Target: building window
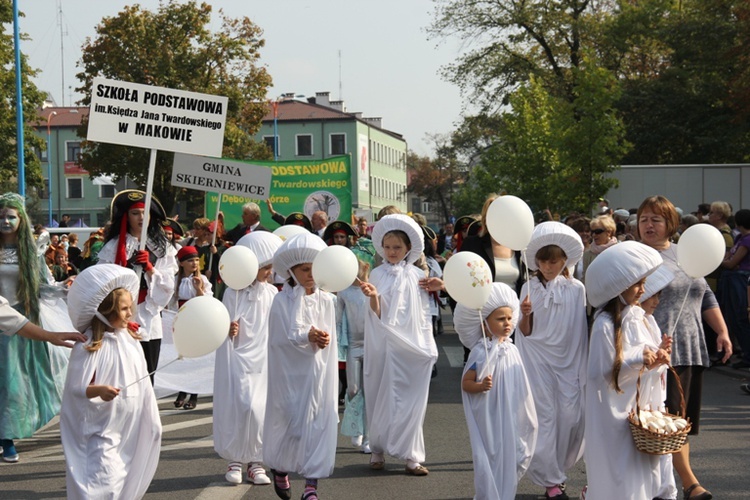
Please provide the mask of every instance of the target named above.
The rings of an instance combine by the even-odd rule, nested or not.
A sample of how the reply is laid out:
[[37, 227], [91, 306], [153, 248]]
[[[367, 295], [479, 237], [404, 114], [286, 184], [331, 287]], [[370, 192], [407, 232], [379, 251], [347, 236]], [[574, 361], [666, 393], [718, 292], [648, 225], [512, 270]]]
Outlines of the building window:
[[42, 199], [49, 199], [49, 192], [50, 194], [49, 187], [50, 183], [49, 179], [45, 178], [44, 180], [43, 178], [44, 187], [43, 187], [39, 197]]
[[346, 134], [330, 134], [329, 139], [330, 140], [329, 149], [331, 155], [342, 155], [346, 154]]
[[296, 135], [296, 156], [312, 156], [313, 154], [312, 135]]
[[67, 198], [72, 199], [79, 199], [83, 198], [83, 178], [67, 178]]
[[81, 153], [80, 142], [76, 141], [66, 141], [66, 162], [77, 162]]
[[115, 185], [111, 184], [109, 185], [100, 185], [99, 188], [99, 198], [113, 198], [115, 195]]
[[276, 157], [280, 156], [280, 150], [277, 145], [276, 150], [274, 147], [278, 140], [280, 144], [279, 137], [273, 136], [263, 136], [263, 140], [269, 149], [274, 155]]
[[48, 160], [47, 150], [46, 147], [43, 149], [38, 149], [37, 151], [40, 161], [47, 162]]

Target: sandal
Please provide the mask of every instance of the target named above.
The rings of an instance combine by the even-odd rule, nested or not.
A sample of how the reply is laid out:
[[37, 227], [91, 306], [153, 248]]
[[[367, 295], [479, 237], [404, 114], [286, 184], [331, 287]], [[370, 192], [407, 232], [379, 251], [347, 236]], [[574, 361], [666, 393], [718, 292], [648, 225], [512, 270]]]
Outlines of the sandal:
[[186, 393], [182, 392], [179, 392], [177, 398], [174, 402], [175, 409], [176, 408], [182, 408], [185, 402]]
[[185, 402], [183, 406], [183, 409], [188, 410], [195, 409], [197, 406], [197, 394], [196, 396], [195, 394], [190, 397], [189, 401]]
[[415, 468], [410, 468], [407, 464], [405, 467], [405, 471], [408, 475], [417, 476], [425, 476], [429, 474], [429, 470], [425, 467], [421, 465], [416, 466]]
[[695, 483], [683, 490], [684, 497], [683, 495], [684, 500], [711, 500], [713, 497], [711, 493], [707, 490], [695, 496], [691, 496], [691, 494], [696, 488], [701, 487], [700, 483]]
[[301, 496], [301, 500], [319, 500], [316, 489], [312, 491], [309, 491], [305, 493]]

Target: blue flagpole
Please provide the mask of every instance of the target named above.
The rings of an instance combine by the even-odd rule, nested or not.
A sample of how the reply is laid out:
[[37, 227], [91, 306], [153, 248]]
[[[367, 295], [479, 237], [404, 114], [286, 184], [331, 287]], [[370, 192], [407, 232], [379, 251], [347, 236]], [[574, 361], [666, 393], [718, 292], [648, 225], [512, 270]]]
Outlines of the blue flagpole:
[[24, 130], [22, 100], [22, 90], [20, 40], [18, 10], [18, 0], [13, 0], [14, 49], [15, 57], [16, 97], [16, 117], [17, 139], [18, 177], [18, 192], [21, 197], [25, 197], [26, 192], [25, 185], [25, 169], [24, 146]]

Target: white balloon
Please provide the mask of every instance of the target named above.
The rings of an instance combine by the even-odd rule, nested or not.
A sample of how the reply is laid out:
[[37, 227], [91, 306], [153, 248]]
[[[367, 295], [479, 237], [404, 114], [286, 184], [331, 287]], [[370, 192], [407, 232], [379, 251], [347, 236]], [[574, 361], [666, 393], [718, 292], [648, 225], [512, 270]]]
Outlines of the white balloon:
[[494, 240], [501, 244], [514, 250], [522, 250], [526, 248], [531, 238], [534, 228], [534, 217], [528, 205], [520, 198], [510, 195], [505, 195], [495, 199], [488, 208], [486, 219], [487, 223], [487, 229]]
[[443, 274], [443, 279], [447, 291], [454, 300], [468, 308], [478, 310], [484, 306], [492, 292], [492, 278], [490, 268], [482, 257], [472, 252], [462, 251], [450, 257], [446, 263]]
[[322, 289], [331, 292], [337, 292], [345, 289], [352, 285], [358, 274], [359, 266], [357, 258], [349, 248], [341, 245], [332, 245], [320, 251], [313, 261], [313, 277], [317, 285]]
[[696, 278], [704, 277], [718, 268], [724, 257], [726, 250], [725, 241], [720, 231], [712, 225], [705, 223], [701, 223], [689, 227], [680, 237], [677, 247], [677, 260], [682, 270], [691, 277]]
[[253, 252], [247, 247], [240, 245], [236, 245], [226, 250], [222, 255], [219, 262], [219, 273], [223, 281], [231, 288], [235, 290], [239, 290], [245, 288], [253, 283], [257, 276], [259, 266], [257, 258]]
[[193, 358], [202, 356], [213, 352], [224, 342], [228, 335], [230, 324], [230, 316], [225, 306], [218, 300], [211, 296], [198, 296], [187, 301], [178, 311], [173, 326], [173, 340], [175, 348], [181, 357]]
[[309, 232], [308, 230], [301, 226], [296, 225], [292, 224], [286, 224], [288, 225], [283, 225], [273, 231], [273, 234], [278, 235], [283, 241], [294, 235]]

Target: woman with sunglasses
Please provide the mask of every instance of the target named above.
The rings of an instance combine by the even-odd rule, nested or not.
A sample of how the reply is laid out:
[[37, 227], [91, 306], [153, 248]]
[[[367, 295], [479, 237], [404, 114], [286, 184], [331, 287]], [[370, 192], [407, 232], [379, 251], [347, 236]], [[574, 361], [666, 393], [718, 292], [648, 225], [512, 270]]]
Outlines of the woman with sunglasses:
[[591, 220], [590, 224], [590, 228], [592, 240], [588, 249], [584, 252], [582, 260], [583, 262], [583, 273], [584, 277], [588, 267], [595, 258], [603, 251], [617, 243], [616, 232], [616, 225], [613, 218], [608, 215], [600, 215]]

